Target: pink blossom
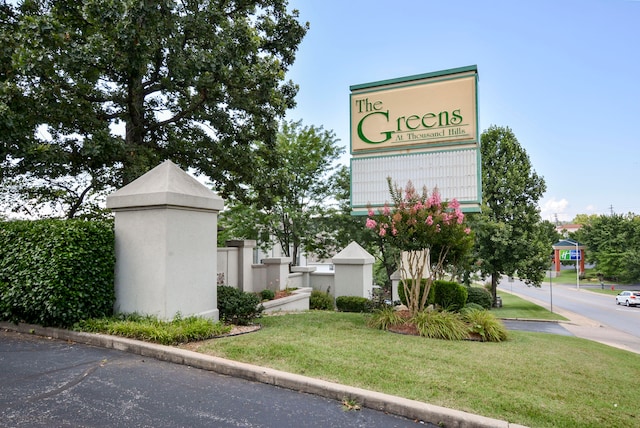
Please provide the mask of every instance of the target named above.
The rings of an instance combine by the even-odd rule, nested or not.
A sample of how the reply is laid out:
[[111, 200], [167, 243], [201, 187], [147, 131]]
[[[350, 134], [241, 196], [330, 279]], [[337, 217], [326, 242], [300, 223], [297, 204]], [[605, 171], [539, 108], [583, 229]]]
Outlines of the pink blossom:
[[418, 211], [424, 208], [424, 206], [421, 201], [418, 201], [414, 206], [417, 211]]
[[377, 222], [374, 220], [370, 218], [368, 218], [365, 226], [370, 229], [374, 229], [377, 226]]
[[379, 235], [382, 237], [386, 235], [386, 230], [383, 226], [379, 231]]
[[386, 203], [383, 209], [383, 215], [388, 216], [390, 215], [390, 209], [388, 205]]
[[392, 235], [395, 236], [399, 233], [398, 232], [396, 228], [394, 226], [392, 229]]
[[368, 211], [368, 215], [371, 217], [375, 215], [374, 211], [372, 210], [374, 209], [369, 209]]
[[443, 220], [444, 224], [449, 225], [450, 221], [452, 216], [451, 213], [444, 213], [443, 216]]
[[430, 215], [429, 215], [426, 220], [425, 223], [430, 226], [433, 225], [434, 221], [433, 223], [433, 217]]
[[409, 181], [406, 186], [405, 189], [405, 199], [407, 200], [412, 200], [416, 193], [415, 188], [412, 183], [413, 182]]
[[461, 211], [457, 210], [456, 213], [457, 218], [457, 222], [458, 224], [462, 224], [464, 220], [464, 215]]
[[441, 198], [439, 192], [435, 188], [432, 194], [428, 200], [428, 205], [431, 206], [439, 206], [441, 203]]
[[471, 230], [470, 228], [465, 228], [464, 231], [467, 235], [470, 234]]
[[456, 212], [459, 210], [460, 206], [460, 204], [457, 199], [453, 198], [449, 204], [449, 207], [456, 211]]

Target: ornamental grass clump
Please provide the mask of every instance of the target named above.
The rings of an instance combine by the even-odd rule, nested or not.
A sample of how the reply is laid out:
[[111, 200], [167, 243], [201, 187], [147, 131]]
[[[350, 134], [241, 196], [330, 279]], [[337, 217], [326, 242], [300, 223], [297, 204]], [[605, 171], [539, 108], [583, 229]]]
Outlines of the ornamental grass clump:
[[457, 340], [463, 340], [469, 338], [469, 329], [467, 325], [462, 319], [459, 313], [444, 311], [427, 311], [420, 312], [411, 318], [411, 322], [415, 324], [420, 335], [426, 337], [434, 339]]
[[403, 324], [405, 321], [395, 308], [390, 306], [375, 310], [372, 315], [368, 318], [367, 323], [369, 327], [381, 330], [387, 330], [391, 327], [396, 325]]
[[[381, 240], [398, 249], [402, 255], [398, 263], [404, 295], [406, 296], [408, 310], [413, 317], [426, 307], [430, 288], [437, 275], [443, 273], [446, 266], [454, 264], [471, 249], [473, 242], [471, 231], [464, 221], [464, 215], [461, 210], [459, 202], [455, 199], [448, 202], [442, 200], [437, 187], [429, 194], [425, 186], [419, 194], [410, 180], [404, 189], [393, 185], [390, 176], [387, 180], [394, 207], [386, 205], [380, 210], [369, 209], [366, 227], [375, 233]], [[420, 287], [424, 280], [424, 292]]]
[[464, 322], [466, 322], [469, 327], [469, 332], [477, 335], [482, 342], [501, 342], [507, 339], [507, 331], [505, 326], [495, 315], [486, 310], [469, 309], [465, 308], [461, 312]]
[[169, 321], [161, 320], [154, 316], [134, 314], [120, 314], [110, 317], [82, 320], [73, 326], [74, 330], [87, 332], [100, 333], [124, 337], [167, 345], [177, 345], [177, 344], [203, 340], [226, 334], [231, 331], [231, 327], [205, 318], [194, 316], [182, 318], [180, 314], [176, 314], [175, 318]]

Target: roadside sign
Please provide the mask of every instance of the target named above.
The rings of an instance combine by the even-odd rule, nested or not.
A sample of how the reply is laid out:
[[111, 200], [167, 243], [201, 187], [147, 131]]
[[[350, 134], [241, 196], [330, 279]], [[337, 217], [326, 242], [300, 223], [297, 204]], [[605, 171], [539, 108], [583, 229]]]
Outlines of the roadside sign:
[[577, 250], [560, 250], [560, 261], [572, 261], [581, 260], [581, 252]]

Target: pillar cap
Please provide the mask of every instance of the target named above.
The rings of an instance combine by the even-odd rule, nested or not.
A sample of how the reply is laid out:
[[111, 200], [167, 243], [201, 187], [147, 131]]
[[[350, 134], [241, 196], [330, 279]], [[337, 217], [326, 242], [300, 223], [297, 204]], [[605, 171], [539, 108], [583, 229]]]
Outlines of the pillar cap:
[[354, 241], [353, 241], [339, 253], [335, 255], [332, 259], [333, 264], [347, 264], [356, 265], [373, 264], [375, 260], [373, 256], [368, 253], [367, 251]]
[[162, 163], [126, 186], [107, 196], [107, 208], [115, 210], [161, 206], [170, 206], [189, 209], [198, 209], [214, 211], [222, 211], [224, 204], [222, 198], [167, 159]]

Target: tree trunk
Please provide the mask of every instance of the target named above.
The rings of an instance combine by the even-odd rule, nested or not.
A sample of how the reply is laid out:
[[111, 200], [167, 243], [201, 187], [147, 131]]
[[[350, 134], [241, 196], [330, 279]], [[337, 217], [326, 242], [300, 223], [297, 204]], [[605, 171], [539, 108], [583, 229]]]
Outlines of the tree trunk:
[[497, 307], [497, 287], [499, 275], [497, 272], [493, 272], [491, 276], [491, 291], [493, 299], [493, 305], [492, 305], [494, 308]]

